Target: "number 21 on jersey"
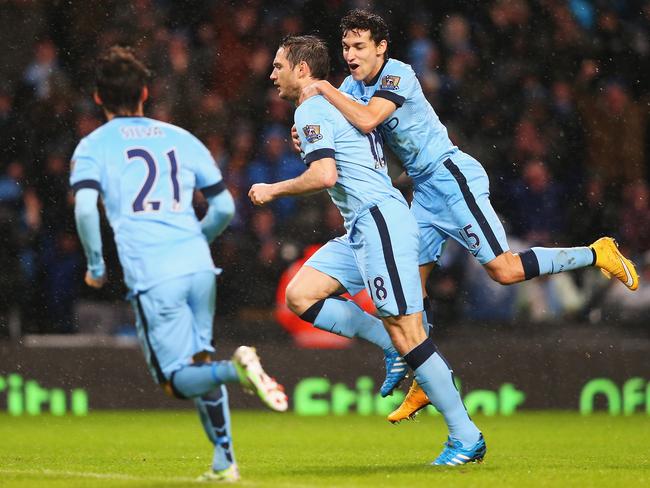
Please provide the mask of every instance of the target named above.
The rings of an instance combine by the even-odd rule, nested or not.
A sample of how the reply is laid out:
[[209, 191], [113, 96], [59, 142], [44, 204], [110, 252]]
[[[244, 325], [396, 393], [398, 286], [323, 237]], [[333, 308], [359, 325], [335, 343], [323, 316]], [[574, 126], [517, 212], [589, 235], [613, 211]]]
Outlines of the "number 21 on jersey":
[[[148, 200], [147, 198], [157, 180], [158, 172], [158, 163], [152, 154], [145, 149], [139, 148], [134, 148], [127, 151], [128, 162], [131, 163], [138, 160], [143, 161], [146, 165], [147, 175], [143, 184], [132, 203], [132, 208], [134, 213], [157, 211], [161, 210], [161, 201], [157, 200]], [[166, 153], [170, 169], [170, 175], [172, 190], [172, 200], [171, 209], [175, 211], [180, 210], [180, 185], [178, 177], [178, 165], [174, 149]]]

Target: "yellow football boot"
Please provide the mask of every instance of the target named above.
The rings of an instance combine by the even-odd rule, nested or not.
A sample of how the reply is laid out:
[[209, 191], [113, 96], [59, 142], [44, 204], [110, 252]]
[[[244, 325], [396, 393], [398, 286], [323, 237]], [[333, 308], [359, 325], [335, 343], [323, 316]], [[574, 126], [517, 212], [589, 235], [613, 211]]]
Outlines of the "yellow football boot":
[[404, 400], [399, 407], [387, 416], [387, 420], [393, 423], [397, 423], [403, 420], [413, 420], [418, 412], [430, 403], [429, 398], [414, 379]]
[[634, 265], [631, 261], [622, 255], [615, 240], [609, 237], [602, 237], [589, 246], [595, 252], [596, 256], [595, 266], [599, 267], [604, 275], [610, 280], [613, 275], [617, 278], [631, 290], [633, 291], [638, 288], [639, 278]]

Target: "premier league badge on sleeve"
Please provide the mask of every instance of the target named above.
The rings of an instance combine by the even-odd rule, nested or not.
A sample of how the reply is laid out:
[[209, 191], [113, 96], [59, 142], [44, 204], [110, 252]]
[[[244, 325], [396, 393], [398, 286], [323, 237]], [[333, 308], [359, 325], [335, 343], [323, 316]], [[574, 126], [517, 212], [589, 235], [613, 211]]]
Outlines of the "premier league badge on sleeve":
[[391, 75], [387, 75], [382, 78], [381, 83], [381, 90], [397, 90], [399, 87], [399, 83], [401, 78], [399, 76]]
[[309, 143], [313, 143], [323, 138], [323, 136], [320, 132], [320, 125], [306, 125], [303, 129], [306, 138]]

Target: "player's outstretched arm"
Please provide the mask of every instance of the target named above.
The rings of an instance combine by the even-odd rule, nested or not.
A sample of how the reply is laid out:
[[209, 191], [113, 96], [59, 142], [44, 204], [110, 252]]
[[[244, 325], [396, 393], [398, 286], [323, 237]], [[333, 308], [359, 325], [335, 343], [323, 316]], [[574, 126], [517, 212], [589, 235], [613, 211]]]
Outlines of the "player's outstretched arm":
[[205, 216], [201, 221], [201, 229], [208, 241], [210, 243], [225, 230], [232, 220], [235, 214], [235, 203], [231, 193], [226, 189], [218, 194], [207, 198], [208, 205], [208, 209]]
[[75, 218], [78, 234], [83, 247], [87, 262], [87, 272], [85, 278], [86, 284], [94, 288], [101, 288], [106, 281], [106, 275], [105, 264], [102, 255], [102, 247], [99, 212], [97, 206], [99, 193], [96, 189], [84, 188], [75, 193]]
[[365, 105], [358, 103], [333, 86], [327, 80], [320, 80], [303, 89], [303, 93], [301, 99], [314, 95], [313, 90], [322, 95], [333, 105], [337, 108], [348, 121], [358, 129], [364, 133], [368, 133], [372, 131], [391, 115], [397, 109], [397, 105], [393, 102], [384, 98], [376, 97], [371, 98], [369, 103]]
[[248, 195], [254, 205], [264, 205], [280, 197], [287, 196], [297, 196], [310, 194], [333, 187], [337, 183], [338, 176], [335, 159], [327, 157], [312, 162], [306, 171], [298, 177], [271, 184], [260, 183], [252, 186]]

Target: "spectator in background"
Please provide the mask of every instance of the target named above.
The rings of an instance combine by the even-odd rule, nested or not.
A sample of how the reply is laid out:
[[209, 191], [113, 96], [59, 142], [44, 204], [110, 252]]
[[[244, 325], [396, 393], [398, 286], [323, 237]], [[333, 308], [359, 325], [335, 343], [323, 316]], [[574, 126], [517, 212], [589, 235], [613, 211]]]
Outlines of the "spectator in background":
[[194, 65], [191, 64], [191, 55], [186, 37], [176, 34], [170, 37], [167, 47], [167, 59], [166, 68], [161, 79], [164, 86], [160, 93], [166, 95], [166, 101], [171, 110], [170, 119], [176, 124], [194, 130], [197, 124], [194, 116], [201, 92], [200, 83], [193, 69]]
[[605, 203], [611, 199], [605, 193], [606, 187], [603, 181], [598, 178], [592, 178], [583, 183], [584, 191], [579, 200], [571, 209], [570, 219], [572, 223], [570, 229], [570, 240], [573, 242], [586, 242], [595, 236], [599, 236], [617, 234], [617, 228], [616, 224], [619, 220], [616, 210], [613, 206]]
[[236, 277], [230, 272], [228, 279], [234, 278], [236, 284], [233, 288], [243, 308], [268, 310], [273, 306], [277, 282], [283, 269], [279, 254], [280, 246], [280, 239], [276, 233], [276, 219], [274, 213], [269, 208], [255, 209], [252, 213], [248, 232], [240, 234], [238, 245], [239, 250], [237, 263], [235, 267]]
[[588, 60], [582, 64], [578, 97], [578, 108], [585, 126], [586, 140], [587, 169], [592, 174], [600, 177], [611, 184], [621, 185], [641, 179], [645, 173], [645, 139], [648, 110], [646, 104], [633, 101], [627, 89], [620, 80], [610, 79], [600, 85], [602, 90], [595, 92], [586, 85], [594, 81], [599, 69], [595, 62]]
[[[247, 173], [249, 186], [258, 183], [270, 181], [281, 181], [293, 178], [301, 174], [305, 169], [305, 165], [292, 150], [288, 140], [289, 127], [274, 125], [267, 128], [262, 138], [263, 144], [261, 150], [261, 154], [248, 165]], [[278, 222], [289, 222], [298, 207], [298, 203], [295, 198], [280, 198], [270, 205]]]
[[20, 256], [25, 245], [21, 214], [23, 194], [21, 183], [23, 176], [23, 166], [18, 162], [12, 162], [7, 166], [6, 173], [0, 175], [0, 337], [5, 337], [9, 335], [9, 327], [10, 315], [23, 300], [24, 286], [24, 277], [21, 269]]
[[623, 204], [620, 211], [619, 217], [621, 224], [621, 241], [633, 256], [639, 256], [650, 249], [650, 191], [646, 182], [640, 179], [625, 186], [623, 190]]
[[[411, 25], [409, 33], [410, 37], [410, 41], [407, 50], [407, 59], [421, 82], [429, 76], [432, 68], [437, 65], [438, 51], [436, 46], [431, 39], [427, 36], [429, 28], [421, 18], [414, 21]], [[423, 82], [423, 89], [425, 84]]]
[[254, 146], [254, 136], [251, 128], [247, 125], [242, 125], [235, 129], [231, 144], [231, 151], [227, 166], [222, 167], [224, 178], [226, 185], [230, 190], [235, 201], [237, 212], [230, 225], [232, 229], [239, 231], [245, 231], [247, 226], [252, 207], [248, 201], [246, 187], [248, 182], [247, 167], [250, 161]]
[[23, 73], [24, 82], [34, 90], [35, 95], [37, 100], [46, 100], [52, 93], [53, 84], [60, 83], [67, 83], [66, 76], [59, 66], [57, 47], [51, 39], [44, 39], [36, 42], [34, 49], [34, 57]]
[[563, 241], [564, 224], [563, 220], [564, 212], [562, 193], [560, 186], [553, 178], [544, 162], [534, 159], [527, 162], [522, 169], [521, 178], [515, 182], [512, 191], [512, 218], [511, 222], [514, 234], [532, 245], [551, 245]]
[[[546, 227], [540, 214], [550, 217], [553, 229], [565, 229], [571, 242], [581, 242], [604, 233], [614, 233], [623, 247], [630, 238], [630, 247], [641, 253], [647, 245], [632, 221], [620, 223], [618, 215], [645, 218], [625, 193], [650, 176], [648, 102], [650, 92], [650, 1], [625, 2], [497, 0], [474, 3], [421, 3], [412, 16], [404, 16], [394, 2], [384, 3], [376, 10], [392, 16], [396, 29], [391, 52], [408, 59], [417, 73], [426, 96], [449, 129], [451, 138], [481, 160], [491, 177], [491, 200], [509, 217], [517, 234], [529, 220]], [[42, 26], [34, 43], [34, 28], [0, 32], [0, 42], [8, 48], [0, 70], [0, 177], [7, 177], [11, 163], [20, 160], [20, 261], [29, 313], [34, 314], [38, 301], [27, 296], [38, 288], [39, 265], [65, 248], [56, 234], [62, 229], [60, 217], [70, 210], [67, 197], [58, 192], [57, 158], [68, 160], [74, 141], [90, 133], [100, 122], [88, 100], [89, 62], [101, 48], [118, 43], [132, 43], [155, 66], [160, 84], [150, 88], [161, 93], [145, 112], [157, 118], [194, 128], [219, 162], [232, 194], [240, 196], [235, 226], [223, 239], [215, 255], [247, 264], [255, 260], [258, 251], [246, 243], [253, 211], [245, 196], [251, 176], [268, 156], [262, 135], [272, 128], [291, 126], [291, 106], [280, 99], [268, 81], [269, 46], [284, 36], [319, 29], [337, 52], [339, 43], [338, 20], [347, 7], [344, 2], [309, 2], [300, 9], [264, 0], [243, 4], [215, 2], [132, 2], [128, 4], [63, 2], [0, 2], [0, 9], [25, 9]], [[331, 234], [336, 225], [323, 224], [315, 234], [313, 222], [329, 222], [329, 211], [320, 195], [297, 201], [290, 220], [275, 209], [275, 233], [301, 246]], [[531, 213], [517, 211], [522, 193], [509, 191], [523, 182], [517, 163], [544, 160], [550, 187], [571, 190], [543, 190], [535, 203], [524, 199]], [[334, 68], [332, 83], [341, 83], [342, 70]], [[554, 239], [564, 239], [563, 232], [545, 230]], [[449, 321], [455, 317], [456, 304], [449, 301]], [[251, 286], [250, 280], [231, 285], [229, 276], [225, 286]], [[441, 285], [441, 296], [452, 287]]]
[[77, 297], [84, 272], [79, 243], [73, 231], [69, 228], [57, 231], [53, 237], [46, 237], [40, 259], [42, 274], [39, 279], [43, 292], [41, 332], [58, 333], [70, 333], [75, 332], [76, 326], [74, 322], [74, 304]]

